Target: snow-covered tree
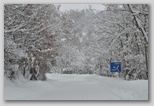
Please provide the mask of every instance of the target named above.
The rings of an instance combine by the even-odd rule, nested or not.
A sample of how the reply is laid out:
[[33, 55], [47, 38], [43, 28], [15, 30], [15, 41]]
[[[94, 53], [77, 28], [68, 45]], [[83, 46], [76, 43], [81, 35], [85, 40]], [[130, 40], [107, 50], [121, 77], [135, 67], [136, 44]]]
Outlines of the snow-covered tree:
[[104, 10], [93, 10], [91, 6], [89, 9], [77, 10], [72, 10], [63, 12], [59, 11], [60, 6], [51, 4], [4, 4], [4, 52], [5, 72], [9, 72], [10, 68], [20, 72], [26, 77], [26, 72], [30, 69], [32, 65], [36, 64], [40, 66], [41, 79], [45, 79], [45, 73], [50, 71], [51, 72], [65, 73], [92, 74], [92, 73], [99, 74], [105, 76], [116, 76], [116, 73], [110, 73], [110, 62], [117, 61], [122, 63], [122, 71], [119, 77], [130, 79], [148, 79], [148, 5], [144, 4], [109, 4], [103, 5], [107, 8]]
[[[14, 63], [10, 63], [10, 59], [14, 56], [15, 53], [10, 50], [19, 51], [19, 48], [21, 52], [17, 54], [17, 57], [14, 57], [16, 62], [15, 64], [20, 64], [19, 69], [25, 73], [22, 67], [27, 63], [24, 63], [29, 61], [27, 61], [22, 59], [23, 56], [19, 54], [24, 54], [25, 58], [32, 55], [41, 63], [41, 58], [45, 59], [46, 62], [48, 57], [49, 58], [53, 58], [56, 54], [57, 53], [53, 50], [54, 46], [54, 42], [55, 40], [54, 38], [59, 30], [59, 26], [60, 24], [59, 20], [60, 16], [59, 11], [54, 5], [42, 4], [5, 4], [4, 7], [4, 35], [5, 45], [4, 49], [5, 59], [5, 67], [9, 67], [11, 65], [7, 65], [8, 63], [12, 64]], [[23, 64], [20, 63], [24, 62], [23, 63]]]
[[[97, 35], [99, 34], [103, 36], [100, 38], [103, 45], [106, 45], [106, 49], [104, 50], [108, 51], [104, 53], [103, 51], [98, 50], [100, 54], [103, 54], [106, 59], [107, 63], [111, 62], [112, 61], [118, 61], [122, 62], [123, 67], [122, 76], [124, 76], [128, 75], [131, 77], [135, 76], [135, 80], [137, 76], [137, 80], [141, 75], [145, 79], [147, 78], [146, 74], [148, 70], [147, 52], [148, 38], [148, 10], [148, 6], [146, 5], [142, 5], [138, 4], [134, 5], [126, 5], [116, 4], [112, 5], [106, 5], [108, 9], [98, 13], [96, 13], [92, 12], [92, 13], [96, 19], [96, 25], [95, 30]], [[138, 75], [133, 75], [136, 74]]]

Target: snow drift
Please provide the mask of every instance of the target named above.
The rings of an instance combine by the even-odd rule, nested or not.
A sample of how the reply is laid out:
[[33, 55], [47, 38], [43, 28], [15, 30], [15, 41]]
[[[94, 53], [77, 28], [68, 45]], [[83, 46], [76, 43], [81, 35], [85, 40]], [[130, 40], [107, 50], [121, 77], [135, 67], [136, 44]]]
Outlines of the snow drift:
[[104, 77], [96, 75], [89, 75], [87, 74], [83, 75], [79, 75], [73, 74], [75, 75], [57, 74], [46, 74], [47, 78], [47, 81], [29, 81], [24, 79], [16, 81], [13, 84], [12, 82], [5, 79], [4, 88], [4, 99], [7, 100], [148, 100], [148, 80], [144, 80], [126, 81], [121, 79]]

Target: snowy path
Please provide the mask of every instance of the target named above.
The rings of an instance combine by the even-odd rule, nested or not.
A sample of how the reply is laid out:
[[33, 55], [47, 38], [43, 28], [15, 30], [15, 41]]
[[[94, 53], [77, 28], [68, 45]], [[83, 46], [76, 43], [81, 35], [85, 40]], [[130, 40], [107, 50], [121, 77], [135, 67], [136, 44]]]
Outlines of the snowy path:
[[31, 82], [23, 80], [24, 81], [17, 82], [14, 84], [10, 83], [10, 82], [5, 80], [4, 99], [7, 100], [147, 100], [148, 98], [148, 81], [143, 80], [133, 81], [125, 81], [121, 79], [103, 77], [95, 75], [74, 75], [54, 74], [47, 74], [47, 81], [37, 81]]

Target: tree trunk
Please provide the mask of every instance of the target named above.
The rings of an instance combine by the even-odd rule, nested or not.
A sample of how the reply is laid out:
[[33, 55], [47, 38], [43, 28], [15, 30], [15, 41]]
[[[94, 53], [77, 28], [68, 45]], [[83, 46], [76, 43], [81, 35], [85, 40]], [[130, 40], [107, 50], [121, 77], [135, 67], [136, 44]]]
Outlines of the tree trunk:
[[148, 53], [147, 55], [148, 51], [147, 48], [148, 50], [146, 43], [145, 45], [145, 53], [146, 65], [146, 69], [148, 72]]

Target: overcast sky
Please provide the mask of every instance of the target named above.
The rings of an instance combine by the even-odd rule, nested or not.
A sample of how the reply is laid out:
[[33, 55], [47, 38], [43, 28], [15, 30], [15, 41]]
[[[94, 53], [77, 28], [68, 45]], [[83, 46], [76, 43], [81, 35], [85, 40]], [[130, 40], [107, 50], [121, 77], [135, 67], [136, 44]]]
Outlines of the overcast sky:
[[92, 9], [100, 10], [104, 10], [106, 8], [101, 4], [59, 4], [61, 5], [60, 10], [63, 11], [69, 10], [72, 9], [76, 10], [76, 9], [80, 10], [84, 9], [89, 8], [89, 5], [92, 6]]

